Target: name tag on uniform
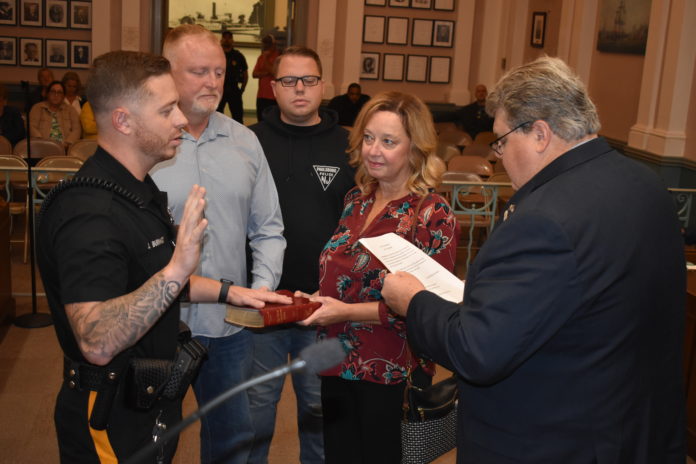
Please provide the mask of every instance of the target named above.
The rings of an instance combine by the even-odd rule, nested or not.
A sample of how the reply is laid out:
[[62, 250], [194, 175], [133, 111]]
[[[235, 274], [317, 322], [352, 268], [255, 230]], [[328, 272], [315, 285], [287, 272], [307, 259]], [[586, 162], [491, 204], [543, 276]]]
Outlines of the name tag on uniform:
[[163, 236], [154, 240], [153, 240], [147, 244], [147, 249], [150, 250], [159, 246], [165, 243], [165, 237]]

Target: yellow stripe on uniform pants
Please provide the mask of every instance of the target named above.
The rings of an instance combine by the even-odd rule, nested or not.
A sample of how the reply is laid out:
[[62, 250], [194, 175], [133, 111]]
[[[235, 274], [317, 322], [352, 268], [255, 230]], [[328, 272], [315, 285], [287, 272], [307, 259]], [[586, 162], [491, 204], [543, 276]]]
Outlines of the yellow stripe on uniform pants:
[[[96, 430], [89, 426], [90, 431], [97, 454], [102, 464], [117, 464], [118, 461], [112, 448], [106, 430]], [[88, 419], [91, 415], [93, 407], [96, 400], [97, 392], [91, 390], [88, 402]]]

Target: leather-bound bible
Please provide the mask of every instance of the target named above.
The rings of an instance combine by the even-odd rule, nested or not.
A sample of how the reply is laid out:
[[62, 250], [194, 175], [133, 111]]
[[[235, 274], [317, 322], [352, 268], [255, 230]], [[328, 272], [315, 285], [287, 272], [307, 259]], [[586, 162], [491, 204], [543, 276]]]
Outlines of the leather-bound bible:
[[322, 305], [318, 302], [313, 302], [304, 297], [295, 297], [292, 292], [285, 290], [277, 290], [276, 293], [290, 297], [294, 300], [291, 304], [267, 303], [263, 308], [241, 307], [228, 304], [225, 321], [237, 325], [255, 328], [265, 327], [294, 322], [305, 319]]

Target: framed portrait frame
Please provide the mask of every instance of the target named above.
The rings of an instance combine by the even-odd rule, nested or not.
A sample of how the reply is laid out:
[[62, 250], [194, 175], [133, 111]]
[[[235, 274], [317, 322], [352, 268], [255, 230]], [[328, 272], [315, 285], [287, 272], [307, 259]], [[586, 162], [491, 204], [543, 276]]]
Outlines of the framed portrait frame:
[[387, 20], [387, 36], [386, 40], [387, 44], [398, 45], [408, 45], [408, 27], [409, 19], [405, 17], [389, 17]]
[[43, 54], [43, 40], [39, 38], [32, 38], [26, 37], [19, 39], [19, 46], [16, 50], [19, 60], [19, 64], [22, 66], [39, 67], [43, 66], [42, 58]]
[[17, 21], [17, 0], [0, 0], [0, 25], [16, 25]]
[[427, 74], [428, 56], [422, 55], [408, 55], [407, 59], [406, 82], [419, 82], [423, 83], [427, 82]]
[[372, 52], [363, 52], [361, 54], [360, 79], [364, 79], [375, 80], [379, 79], [380, 59], [380, 53]]
[[389, 54], [385, 53], [383, 62], [382, 77], [382, 81], [404, 81], [404, 70], [405, 54]]
[[433, 8], [434, 10], [447, 11], [454, 11], [455, 7], [455, 0], [434, 0]]
[[543, 48], [545, 41], [546, 12], [532, 12], [532, 25], [531, 29], [530, 46], [538, 48]]
[[53, 28], [68, 28], [68, 17], [69, 13], [68, 8], [68, 2], [65, 0], [46, 0], [45, 7], [45, 26]]
[[68, 40], [45, 39], [45, 59], [46, 67], [59, 68], [68, 68], [68, 63], [69, 53]]
[[78, 1], [72, 0], [70, 3], [70, 27], [74, 29], [91, 29], [92, 25], [92, 3], [88, 1]]
[[385, 37], [385, 24], [386, 18], [384, 16], [364, 15], [363, 34], [363, 43], [376, 43], [380, 44], [384, 43]]
[[364, 6], [386, 6], [386, 0], [365, 0], [364, 4], [366, 5]]
[[412, 27], [411, 44], [413, 46], [432, 46], [433, 28], [434, 20], [414, 19]]
[[87, 69], [90, 67], [92, 56], [92, 43], [89, 41], [70, 41], [70, 68]]
[[410, 0], [389, 0], [389, 6], [391, 7], [404, 8], [408, 8], [410, 5]]
[[43, 10], [43, 4], [42, 0], [20, 0], [20, 7], [19, 11], [20, 15], [20, 26], [35, 26], [40, 27], [42, 26]]
[[431, 9], [432, 0], [411, 0], [411, 8], [416, 9]]
[[0, 36], [0, 65], [7, 65], [16, 66], [17, 62], [17, 41], [16, 37]]
[[447, 84], [450, 82], [451, 62], [451, 57], [433, 56], [430, 57], [429, 78], [429, 83], [436, 83]]
[[455, 25], [454, 21], [435, 20], [433, 25], [432, 46], [437, 47], [453, 47], [454, 29]]

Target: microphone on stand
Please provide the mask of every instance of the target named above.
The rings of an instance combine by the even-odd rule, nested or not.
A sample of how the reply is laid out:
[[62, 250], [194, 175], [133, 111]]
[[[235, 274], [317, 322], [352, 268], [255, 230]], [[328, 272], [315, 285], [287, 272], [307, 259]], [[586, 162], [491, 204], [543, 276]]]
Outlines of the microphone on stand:
[[300, 352], [299, 356], [287, 364], [274, 369], [267, 373], [244, 382], [228, 390], [201, 407], [161, 435], [157, 440], [149, 444], [125, 461], [124, 464], [137, 464], [158, 451], [160, 446], [177, 435], [184, 429], [214, 409], [233, 396], [253, 386], [285, 375], [292, 372], [306, 370], [312, 373], [317, 374], [338, 364], [347, 356], [338, 339], [333, 338], [313, 344], [307, 347]]

